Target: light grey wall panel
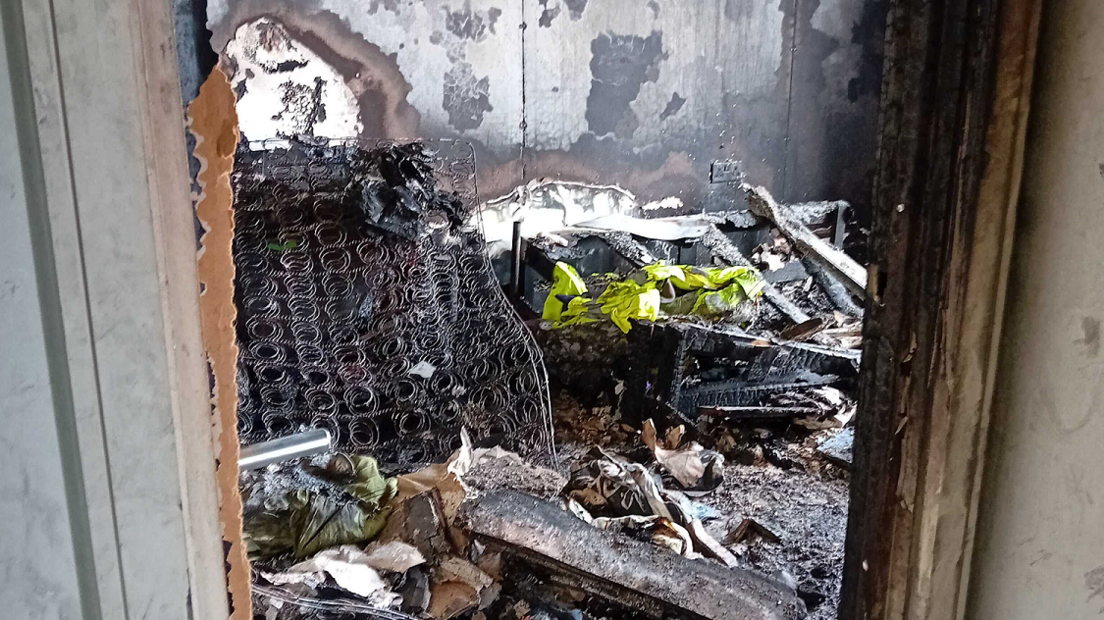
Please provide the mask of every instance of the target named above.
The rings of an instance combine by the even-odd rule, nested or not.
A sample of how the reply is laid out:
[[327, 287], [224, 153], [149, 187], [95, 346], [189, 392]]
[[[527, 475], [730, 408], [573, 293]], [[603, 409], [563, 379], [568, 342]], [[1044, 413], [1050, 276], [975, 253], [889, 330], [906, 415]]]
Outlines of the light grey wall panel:
[[66, 486], [62, 470], [62, 445], [58, 436], [43, 317], [32, 244], [32, 227], [28, 214], [28, 198], [24, 184], [10, 62], [4, 29], [0, 29], [0, 219], [5, 227], [4, 265], [0, 272], [0, 429], [0, 521], [5, 529], [0, 539], [0, 606], [5, 617], [33, 620], [75, 620], [81, 618], [81, 596]]
[[1104, 359], [1101, 347], [1101, 323], [1104, 319], [1104, 293], [1100, 276], [1104, 253], [1099, 236], [1104, 227], [1104, 119], [1100, 112], [1104, 94], [1104, 4], [1094, 0], [1072, 0], [1062, 3], [1044, 3], [1022, 191], [1017, 220], [1005, 323], [990, 427], [991, 433], [977, 532], [968, 615], [973, 620], [1099, 619], [1104, 613], [1104, 526]]

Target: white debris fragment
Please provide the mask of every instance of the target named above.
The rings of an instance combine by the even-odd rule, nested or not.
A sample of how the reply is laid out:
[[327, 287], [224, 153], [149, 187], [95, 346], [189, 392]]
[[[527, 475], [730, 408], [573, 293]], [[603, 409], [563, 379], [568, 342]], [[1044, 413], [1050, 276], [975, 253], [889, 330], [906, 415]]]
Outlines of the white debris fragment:
[[418, 376], [427, 379], [433, 376], [437, 368], [428, 362], [423, 360], [414, 365], [408, 372], [408, 374]]
[[263, 576], [274, 585], [302, 583], [315, 588], [325, 581], [325, 575], [329, 575], [340, 588], [369, 600], [375, 605], [385, 609], [401, 603], [401, 596], [390, 591], [390, 586], [369, 563], [367, 554], [354, 545], [344, 545], [322, 551], [313, 557], [295, 565], [283, 573], [267, 573]]
[[395, 540], [384, 543], [373, 543], [365, 549], [365, 562], [376, 569], [399, 573], [404, 573], [412, 567], [425, 563], [425, 558], [416, 547], [399, 540]]
[[354, 136], [360, 134], [359, 108], [355, 95], [338, 71], [300, 41], [294, 40], [284, 27], [274, 20], [264, 17], [241, 25], [226, 46], [224, 67], [234, 72], [228, 77], [239, 96], [236, 106], [239, 126], [244, 138], [256, 140], [302, 135], [331, 136]]

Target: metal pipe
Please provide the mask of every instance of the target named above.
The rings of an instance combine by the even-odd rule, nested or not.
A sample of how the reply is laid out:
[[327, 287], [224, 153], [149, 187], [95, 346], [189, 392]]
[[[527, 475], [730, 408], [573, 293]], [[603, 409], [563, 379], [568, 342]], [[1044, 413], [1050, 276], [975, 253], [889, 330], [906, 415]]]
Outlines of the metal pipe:
[[331, 449], [332, 437], [327, 429], [316, 429], [242, 447], [239, 458], [239, 470], [244, 471], [260, 468], [270, 464], [301, 457], [326, 452]]
[[511, 275], [510, 279], [509, 292], [512, 300], [520, 300], [524, 295], [524, 240], [522, 236], [522, 221], [514, 221], [512, 231]]

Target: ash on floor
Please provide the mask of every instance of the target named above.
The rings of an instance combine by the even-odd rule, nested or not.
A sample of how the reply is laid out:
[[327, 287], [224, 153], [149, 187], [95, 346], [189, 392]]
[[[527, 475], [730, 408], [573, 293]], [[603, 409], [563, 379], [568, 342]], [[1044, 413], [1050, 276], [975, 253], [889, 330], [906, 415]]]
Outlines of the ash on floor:
[[[843, 564], [848, 504], [848, 482], [841, 477], [812, 474], [796, 469], [785, 470], [768, 464], [764, 466], [734, 465], [726, 467], [724, 483], [711, 495], [697, 499], [725, 516], [706, 524], [707, 531], [728, 546], [747, 566], [794, 583], [809, 609], [809, 620], [831, 620], [836, 617]], [[753, 519], [778, 537], [777, 543], [751, 531], [740, 543], [731, 544], [732, 535], [746, 517]]]
[[[705, 520], [706, 531], [736, 555], [741, 564], [794, 585], [809, 609], [809, 620], [835, 620], [838, 606], [843, 565], [849, 495], [848, 471], [817, 452], [818, 441], [839, 431], [832, 429], [810, 431], [793, 424], [770, 428], [727, 429], [713, 434], [723, 439], [710, 446], [726, 454], [724, 481], [718, 488], [693, 500], [708, 507], [715, 515]], [[649, 463], [652, 455], [642, 442], [638, 431], [619, 421], [609, 407], [586, 408], [562, 392], [553, 398], [558, 459], [564, 469], [584, 458], [591, 446], [599, 446], [632, 462]], [[733, 540], [745, 519], [750, 519], [778, 537], [776, 541], [751, 529], [739, 540]]]

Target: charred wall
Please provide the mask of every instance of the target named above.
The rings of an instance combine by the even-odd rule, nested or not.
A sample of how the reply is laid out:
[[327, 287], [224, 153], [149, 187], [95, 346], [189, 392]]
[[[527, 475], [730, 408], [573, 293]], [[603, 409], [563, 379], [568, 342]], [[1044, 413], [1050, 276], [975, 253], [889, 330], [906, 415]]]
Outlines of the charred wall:
[[[695, 3], [666, 0], [524, 0], [518, 3], [501, 0], [210, 0], [207, 15], [215, 49], [222, 51], [241, 26], [266, 18], [283, 26], [294, 43], [330, 65], [350, 92], [362, 136], [389, 138], [460, 138], [476, 144], [482, 196], [497, 196], [530, 179], [546, 177], [622, 185], [646, 201], [678, 195], [686, 206], [710, 207], [709, 170], [713, 160], [739, 159], [748, 178], [788, 200], [843, 198], [861, 206], [866, 203], [874, 154], [886, 0], [703, 0]], [[238, 74], [239, 90], [248, 92], [249, 80]]]

